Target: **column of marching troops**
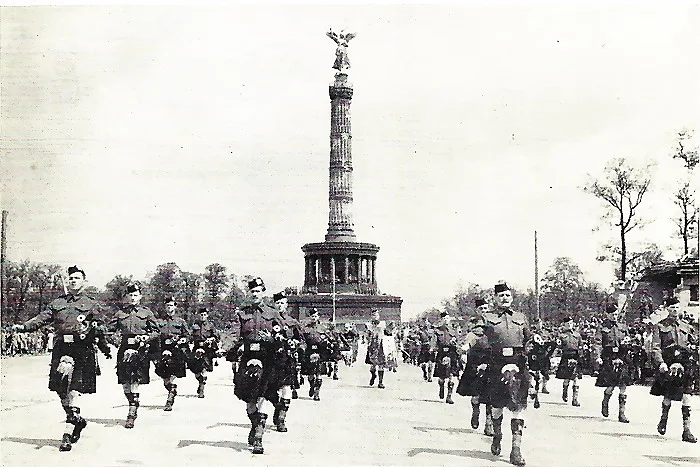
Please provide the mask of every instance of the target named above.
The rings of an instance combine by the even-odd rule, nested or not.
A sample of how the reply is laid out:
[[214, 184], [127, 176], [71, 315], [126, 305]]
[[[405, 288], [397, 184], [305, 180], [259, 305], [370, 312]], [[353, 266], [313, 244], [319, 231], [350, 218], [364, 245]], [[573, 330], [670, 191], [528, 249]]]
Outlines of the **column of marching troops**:
[[[133, 429], [139, 408], [139, 385], [149, 383], [151, 361], [168, 392], [164, 410], [171, 411], [177, 397], [176, 379], [184, 377], [188, 366], [199, 382], [197, 396], [203, 399], [208, 372], [213, 371], [213, 361], [219, 354], [219, 336], [203, 308], [191, 330], [183, 319], [176, 316], [176, 303], [171, 297], [165, 300], [166, 315], [160, 319], [140, 303], [142, 297], [138, 282], [127, 286], [125, 302], [106, 323], [100, 303], [82, 293], [86, 280], [85, 272], [76, 266], [68, 269], [67, 294], [51, 302], [44, 311], [29, 321], [12, 327], [15, 332], [30, 332], [50, 323], [56, 329], [48, 388], [57, 393], [66, 414], [66, 424], [59, 450], [68, 452], [79, 439], [87, 424], [77, 405], [77, 394], [96, 392], [97, 349], [111, 359], [110, 342], [117, 347], [117, 376], [129, 405], [124, 427]], [[481, 405], [485, 412], [484, 433], [492, 437], [490, 451], [498, 457], [502, 450], [504, 408], [510, 412], [511, 449], [509, 459], [513, 465], [526, 465], [521, 448], [528, 398], [539, 408], [539, 391], [546, 393], [551, 356], [557, 346], [562, 350], [555, 378], [563, 380], [562, 399], [578, 405], [584, 342], [570, 317], [554, 343], [544, 341], [522, 312], [513, 309], [513, 294], [506, 283], [495, 284], [493, 310], [484, 299], [476, 299], [477, 315], [470, 319], [469, 340], [458, 344], [458, 332], [445, 312], [436, 325], [427, 324], [419, 335], [418, 360], [425, 382], [437, 378], [440, 399], [452, 405], [452, 393], [471, 397], [471, 427], [479, 428]], [[357, 358], [358, 333], [350, 326], [343, 330], [321, 325], [318, 310], [312, 310], [309, 324], [303, 325], [287, 313], [287, 299], [283, 291], [273, 295], [274, 308], [264, 301], [265, 284], [259, 277], [247, 283], [250, 297], [235, 313], [239, 332], [226, 357], [234, 367], [234, 395], [246, 403], [246, 412], [251, 424], [247, 443], [256, 455], [264, 452], [262, 441], [268, 415], [262, 411], [265, 400], [274, 405], [272, 423], [279, 432], [287, 432], [285, 421], [291, 402], [306, 377], [311, 399], [319, 401], [324, 375], [338, 379], [338, 360], [345, 355], [350, 363]], [[672, 401], [681, 401], [684, 442], [697, 442], [690, 430], [690, 395], [696, 378], [698, 330], [678, 318], [679, 301], [671, 297], [666, 304], [668, 315], [654, 326], [652, 358], [657, 371], [650, 394], [663, 397], [657, 431], [664, 435]], [[611, 304], [598, 327], [592, 351], [598, 367], [596, 386], [604, 388], [600, 413], [607, 418], [614, 389], [618, 388], [618, 422], [629, 423], [625, 410], [627, 398], [626, 389], [634, 380], [629, 330], [622, 320], [620, 310]], [[385, 372], [396, 371], [396, 348], [393, 333], [375, 310], [368, 326], [366, 363], [370, 365], [370, 386], [385, 389]]]

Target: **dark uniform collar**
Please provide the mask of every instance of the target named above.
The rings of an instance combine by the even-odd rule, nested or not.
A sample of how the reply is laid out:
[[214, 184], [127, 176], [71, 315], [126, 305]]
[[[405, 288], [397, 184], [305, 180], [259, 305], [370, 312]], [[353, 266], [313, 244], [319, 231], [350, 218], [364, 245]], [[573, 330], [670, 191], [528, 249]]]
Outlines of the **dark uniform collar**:
[[81, 291], [74, 294], [70, 294], [70, 292], [66, 297], [66, 301], [69, 303], [76, 301], [77, 301], [81, 298], [82, 294], [82, 291]]

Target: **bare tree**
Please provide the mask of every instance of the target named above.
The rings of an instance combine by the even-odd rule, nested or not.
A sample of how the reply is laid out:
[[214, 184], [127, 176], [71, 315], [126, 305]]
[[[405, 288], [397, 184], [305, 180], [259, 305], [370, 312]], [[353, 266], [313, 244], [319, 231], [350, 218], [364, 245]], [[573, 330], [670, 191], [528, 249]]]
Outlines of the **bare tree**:
[[674, 194], [674, 203], [679, 209], [679, 214], [673, 220], [678, 228], [677, 232], [683, 241], [684, 251], [684, 255], [689, 254], [689, 239], [693, 225], [697, 219], [697, 209], [695, 204], [694, 191], [690, 187], [689, 183], [685, 182], [681, 188]]
[[678, 133], [677, 144], [674, 150], [673, 157], [675, 159], [681, 159], [688, 170], [692, 171], [700, 160], [700, 156], [698, 154], [698, 149], [692, 145], [691, 140], [693, 136], [693, 132], [689, 130], [683, 130]]
[[614, 227], [618, 228], [619, 238], [620, 280], [626, 280], [626, 273], [629, 262], [627, 256], [627, 234], [641, 225], [638, 209], [649, 188], [651, 180], [647, 170], [632, 167], [624, 158], [613, 158], [606, 166], [602, 174], [596, 179], [589, 180], [583, 190], [606, 202], [606, 212], [603, 218], [612, 222]]

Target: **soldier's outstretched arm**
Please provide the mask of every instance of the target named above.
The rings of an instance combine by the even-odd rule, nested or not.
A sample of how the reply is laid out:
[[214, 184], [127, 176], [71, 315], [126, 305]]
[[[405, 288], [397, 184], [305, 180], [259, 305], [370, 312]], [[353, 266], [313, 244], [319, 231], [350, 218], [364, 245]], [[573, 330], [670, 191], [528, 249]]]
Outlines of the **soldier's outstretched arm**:
[[47, 305], [42, 312], [37, 315], [31, 319], [22, 324], [13, 326], [13, 330], [21, 332], [30, 332], [40, 328], [52, 322], [54, 317], [54, 311], [49, 304]]

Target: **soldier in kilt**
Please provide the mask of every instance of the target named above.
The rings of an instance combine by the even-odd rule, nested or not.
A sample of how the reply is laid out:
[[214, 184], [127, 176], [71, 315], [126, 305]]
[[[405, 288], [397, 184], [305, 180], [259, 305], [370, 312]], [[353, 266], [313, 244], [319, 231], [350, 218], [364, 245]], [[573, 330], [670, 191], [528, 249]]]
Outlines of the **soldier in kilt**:
[[176, 378], [182, 378], [186, 376], [186, 360], [187, 360], [189, 329], [184, 319], [175, 315], [176, 305], [174, 298], [168, 297], [164, 298], [165, 309], [165, 316], [156, 322], [160, 329], [160, 336], [158, 342], [158, 354], [155, 360], [155, 373], [163, 379], [163, 384], [168, 393], [164, 411], [171, 411], [177, 394]]
[[384, 380], [385, 369], [391, 369], [391, 353], [393, 349], [388, 347], [388, 341], [385, 337], [385, 332], [387, 329], [387, 325], [385, 321], [380, 320], [379, 310], [375, 308], [372, 312], [372, 320], [368, 325], [368, 342], [365, 363], [370, 365], [370, 378], [369, 385], [373, 386], [378, 376], [378, 383], [377, 387], [380, 389], [385, 389]]
[[419, 334], [419, 344], [420, 348], [418, 358], [418, 363], [422, 370], [424, 381], [428, 382], [432, 382], [432, 378], [434, 370], [436, 358], [436, 355], [434, 343], [434, 334], [432, 330], [432, 326], [426, 318], [424, 330], [423, 328]]
[[276, 382], [278, 387], [273, 422], [278, 432], [287, 432], [286, 418], [291, 402], [293, 391], [299, 387], [296, 369], [296, 356], [303, 340], [301, 325], [295, 318], [288, 314], [288, 301], [286, 292], [282, 291], [273, 295], [273, 300], [282, 320], [279, 329], [276, 329], [276, 336], [278, 343], [277, 355], [274, 361], [272, 370], [274, 374], [271, 379]]
[[[480, 318], [474, 317], [469, 321], [472, 328], [470, 332], [472, 341], [467, 351], [466, 364], [458, 385], [456, 391], [460, 396], [471, 396], [472, 413], [471, 418], [471, 427], [477, 430], [479, 426], [480, 407], [487, 399], [486, 393], [487, 387], [487, 371], [491, 350], [486, 336], [482, 327], [478, 326]], [[486, 403], [485, 413], [484, 435], [493, 436], [492, 407]], [[477, 309], [481, 309], [486, 304], [484, 312], [488, 310], [488, 306], [483, 299], [476, 299]]]
[[607, 316], [601, 321], [596, 332], [594, 351], [594, 355], [599, 366], [599, 371], [595, 385], [599, 387], [605, 387], [601, 408], [601, 412], [604, 417], [609, 417], [609, 403], [615, 387], [619, 388], [619, 402], [618, 421], [622, 423], [630, 423], [625, 413], [627, 395], [626, 388], [633, 383], [634, 376], [633, 371], [631, 350], [631, 341], [626, 323], [618, 321], [618, 314], [617, 305], [609, 304], [606, 308]]
[[78, 394], [92, 394], [96, 392], [96, 377], [99, 373], [95, 348], [96, 344], [109, 360], [111, 356], [109, 347], [104, 339], [103, 316], [101, 305], [94, 299], [83, 294], [83, 290], [86, 284], [85, 272], [75, 265], [68, 269], [67, 293], [50, 302], [42, 312], [25, 323], [13, 326], [13, 332], [30, 332], [49, 324], [53, 324], [56, 334], [52, 355], [49, 376], [49, 389], [59, 396], [66, 418], [65, 427], [59, 451], [70, 451], [73, 444], [78, 441], [87, 422], [80, 414], [80, 409], [77, 404]]
[[150, 383], [150, 362], [156, 348], [159, 335], [159, 328], [153, 312], [148, 308], [140, 304], [142, 297], [140, 283], [131, 283], [126, 286], [125, 302], [112, 318], [108, 326], [110, 331], [122, 335], [117, 355], [117, 375], [118, 383], [122, 385], [124, 393], [129, 405], [129, 409], [124, 427], [129, 429], [133, 428], [138, 414], [139, 400], [139, 385]]
[[[446, 403], [453, 404], [452, 394], [454, 389], [454, 384], [453, 377], [458, 377], [461, 369], [461, 362], [457, 347], [456, 332], [452, 329], [447, 312], [442, 312], [440, 316], [440, 322], [435, 331], [437, 352], [435, 368], [433, 374], [438, 380], [440, 401], [444, 398]], [[445, 395], [445, 383], [447, 383], [447, 392]]]
[[548, 379], [551, 365], [551, 357], [556, 347], [556, 343], [552, 342], [545, 342], [540, 333], [534, 333], [532, 341], [527, 353], [528, 362], [528, 366], [531, 376], [531, 381], [530, 396], [533, 400], [533, 407], [536, 409], [540, 407], [539, 397], [540, 387], [542, 393], [548, 394], [549, 392], [546, 387], [546, 383]]
[[214, 326], [208, 319], [208, 312], [206, 307], [200, 307], [198, 311], [198, 315], [196, 320], [192, 327], [192, 334], [191, 339], [193, 343], [192, 349], [188, 361], [188, 367], [195, 376], [198, 382], [197, 398], [205, 398], [204, 391], [207, 379], [207, 373], [212, 372], [220, 341], [220, 335]]
[[697, 440], [690, 430], [690, 415], [691, 411], [690, 398], [693, 388], [694, 376], [692, 370], [693, 366], [697, 360], [697, 343], [692, 325], [679, 319], [679, 302], [677, 298], [673, 297], [667, 300], [668, 316], [654, 326], [652, 342], [652, 358], [657, 369], [650, 393], [656, 396], [663, 396], [660, 421], [657, 426], [657, 431], [663, 436], [666, 432], [668, 417], [672, 401], [681, 401], [681, 408], [683, 424], [682, 441], [696, 444]]
[[521, 443], [524, 425], [524, 412], [527, 406], [530, 377], [528, 369], [526, 348], [532, 336], [528, 319], [523, 313], [512, 309], [513, 295], [507, 283], [497, 283], [494, 288], [496, 308], [492, 311], [484, 314], [481, 324], [491, 349], [491, 356], [487, 370], [486, 403], [493, 405], [492, 413], [494, 433], [491, 446], [492, 455], [500, 455], [501, 451], [503, 409], [508, 408], [512, 414], [511, 424], [512, 444], [510, 455], [510, 462], [515, 465], [526, 465], [521, 452]]
[[326, 330], [322, 327], [318, 310], [314, 308], [310, 312], [309, 316], [311, 321], [303, 328], [303, 334], [305, 349], [302, 360], [301, 369], [301, 373], [307, 376], [309, 384], [309, 397], [312, 397], [314, 401], [320, 401], [320, 389], [322, 385], [323, 366], [322, 363], [330, 359], [330, 342]]
[[264, 450], [262, 442], [267, 416], [262, 410], [262, 405], [266, 399], [275, 404], [277, 400], [277, 391], [278, 387], [273, 379], [274, 375], [273, 370], [280, 346], [277, 334], [281, 327], [282, 319], [277, 310], [263, 301], [263, 294], [266, 289], [263, 280], [259, 277], [247, 282], [251, 298], [237, 312], [236, 319], [239, 325], [239, 341], [243, 347], [239, 368], [235, 376], [235, 386], [234, 393], [238, 398], [246, 403], [246, 411], [251, 423], [251, 429], [248, 438], [248, 443], [252, 448], [253, 454], [263, 454]]
[[583, 339], [580, 333], [575, 328], [573, 317], [569, 316], [564, 323], [564, 328], [556, 341], [561, 350], [561, 358], [556, 371], [556, 378], [563, 380], [562, 393], [562, 400], [568, 403], [568, 392], [570, 382], [572, 386], [572, 406], [578, 407], [580, 404], [578, 399], [579, 389], [579, 385], [578, 380], [582, 378], [580, 362], [582, 355], [578, 354], [583, 347]]

